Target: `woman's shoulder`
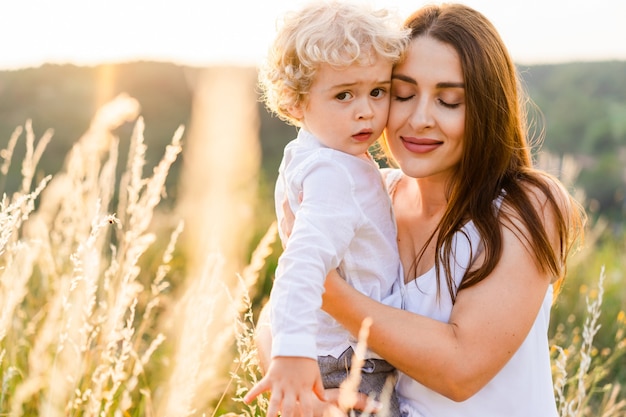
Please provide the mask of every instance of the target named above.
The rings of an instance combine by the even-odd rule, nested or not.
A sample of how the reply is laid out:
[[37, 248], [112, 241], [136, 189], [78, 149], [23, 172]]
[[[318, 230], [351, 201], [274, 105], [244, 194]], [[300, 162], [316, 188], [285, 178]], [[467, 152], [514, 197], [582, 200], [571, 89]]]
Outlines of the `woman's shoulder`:
[[379, 169], [383, 178], [388, 185], [389, 183], [390, 182], [396, 182], [400, 180], [402, 178], [403, 174], [401, 170], [397, 168], [393, 168], [385, 167]]
[[511, 207], [511, 203], [505, 198], [503, 206], [510, 215], [509, 219], [518, 219], [527, 226], [532, 223], [530, 210], [536, 214], [544, 229], [554, 231], [564, 239], [569, 240], [580, 236], [586, 220], [586, 216], [584, 208], [572, 195], [558, 178], [543, 171], [534, 171], [533, 175], [528, 177], [521, 182], [521, 192], [526, 195], [527, 206], [517, 204], [515, 208]]
[[523, 181], [523, 189], [533, 205], [537, 210], [541, 211], [545, 210], [547, 205], [551, 202], [555, 209], [564, 214], [571, 212], [576, 202], [564, 185], [558, 178], [548, 173], [541, 171], [537, 171], [533, 181]]
[[403, 176], [403, 172], [399, 169], [395, 168], [381, 168], [380, 170], [383, 180], [387, 187], [389, 195], [393, 196], [399, 182]]

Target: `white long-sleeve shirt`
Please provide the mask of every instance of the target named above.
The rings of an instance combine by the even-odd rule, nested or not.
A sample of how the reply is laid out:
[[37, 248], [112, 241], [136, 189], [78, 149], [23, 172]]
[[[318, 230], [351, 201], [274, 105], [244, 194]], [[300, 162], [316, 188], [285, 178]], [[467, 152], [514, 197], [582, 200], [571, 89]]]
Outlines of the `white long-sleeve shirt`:
[[311, 134], [301, 128], [297, 138], [286, 146], [275, 189], [276, 214], [280, 223], [283, 216], [282, 205], [286, 195], [296, 219], [289, 240], [280, 234], [286, 246], [279, 259], [271, 295], [272, 356], [294, 356], [314, 358], [329, 355], [337, 357], [350, 346], [355, 347], [356, 341], [340, 324], [320, 309], [324, 282], [328, 272], [336, 268], [349, 283], [361, 292], [375, 299], [397, 307], [401, 306], [401, 294], [399, 290], [401, 269], [396, 240], [397, 232], [390, 199], [376, 163], [370, 156], [362, 158], [325, 147]]

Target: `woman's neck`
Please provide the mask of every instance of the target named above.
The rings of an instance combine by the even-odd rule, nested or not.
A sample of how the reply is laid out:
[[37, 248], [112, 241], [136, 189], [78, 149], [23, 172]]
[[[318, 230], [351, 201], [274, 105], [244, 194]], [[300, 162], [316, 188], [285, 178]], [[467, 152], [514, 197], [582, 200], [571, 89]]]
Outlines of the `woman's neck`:
[[398, 229], [398, 248], [405, 273], [405, 282], [408, 282], [422, 275], [434, 266], [435, 254], [436, 229], [447, 207], [444, 188], [443, 184], [430, 180], [413, 178], [404, 176], [399, 184], [394, 197], [394, 207]]
[[440, 181], [432, 178], [424, 178], [418, 179], [407, 177], [408, 185], [406, 190], [408, 199], [415, 204], [415, 209], [427, 218], [436, 217], [441, 217], [447, 205], [447, 201], [444, 181]]

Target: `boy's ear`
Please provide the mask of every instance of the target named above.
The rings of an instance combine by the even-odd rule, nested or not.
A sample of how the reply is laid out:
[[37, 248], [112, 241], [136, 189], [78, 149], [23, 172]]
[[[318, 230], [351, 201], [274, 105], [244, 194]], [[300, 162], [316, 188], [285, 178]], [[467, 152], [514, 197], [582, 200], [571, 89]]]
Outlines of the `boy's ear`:
[[287, 108], [289, 109], [287, 109], [292, 116], [296, 119], [301, 120], [303, 117], [302, 104], [303, 103], [299, 102], [297, 103], [292, 105]]

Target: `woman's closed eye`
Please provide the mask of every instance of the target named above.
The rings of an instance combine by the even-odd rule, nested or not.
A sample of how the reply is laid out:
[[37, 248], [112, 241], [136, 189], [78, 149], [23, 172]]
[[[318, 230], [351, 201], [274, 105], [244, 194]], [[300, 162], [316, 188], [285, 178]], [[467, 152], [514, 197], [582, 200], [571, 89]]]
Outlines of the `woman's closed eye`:
[[396, 101], [401, 102], [405, 102], [410, 100], [415, 97], [414, 93], [413, 95], [409, 95], [403, 96], [397, 95], [393, 96], [393, 99]]
[[461, 104], [462, 103], [450, 103], [445, 101], [441, 99], [437, 99], [438, 103], [440, 104], [444, 107], [452, 109], [458, 108]]

